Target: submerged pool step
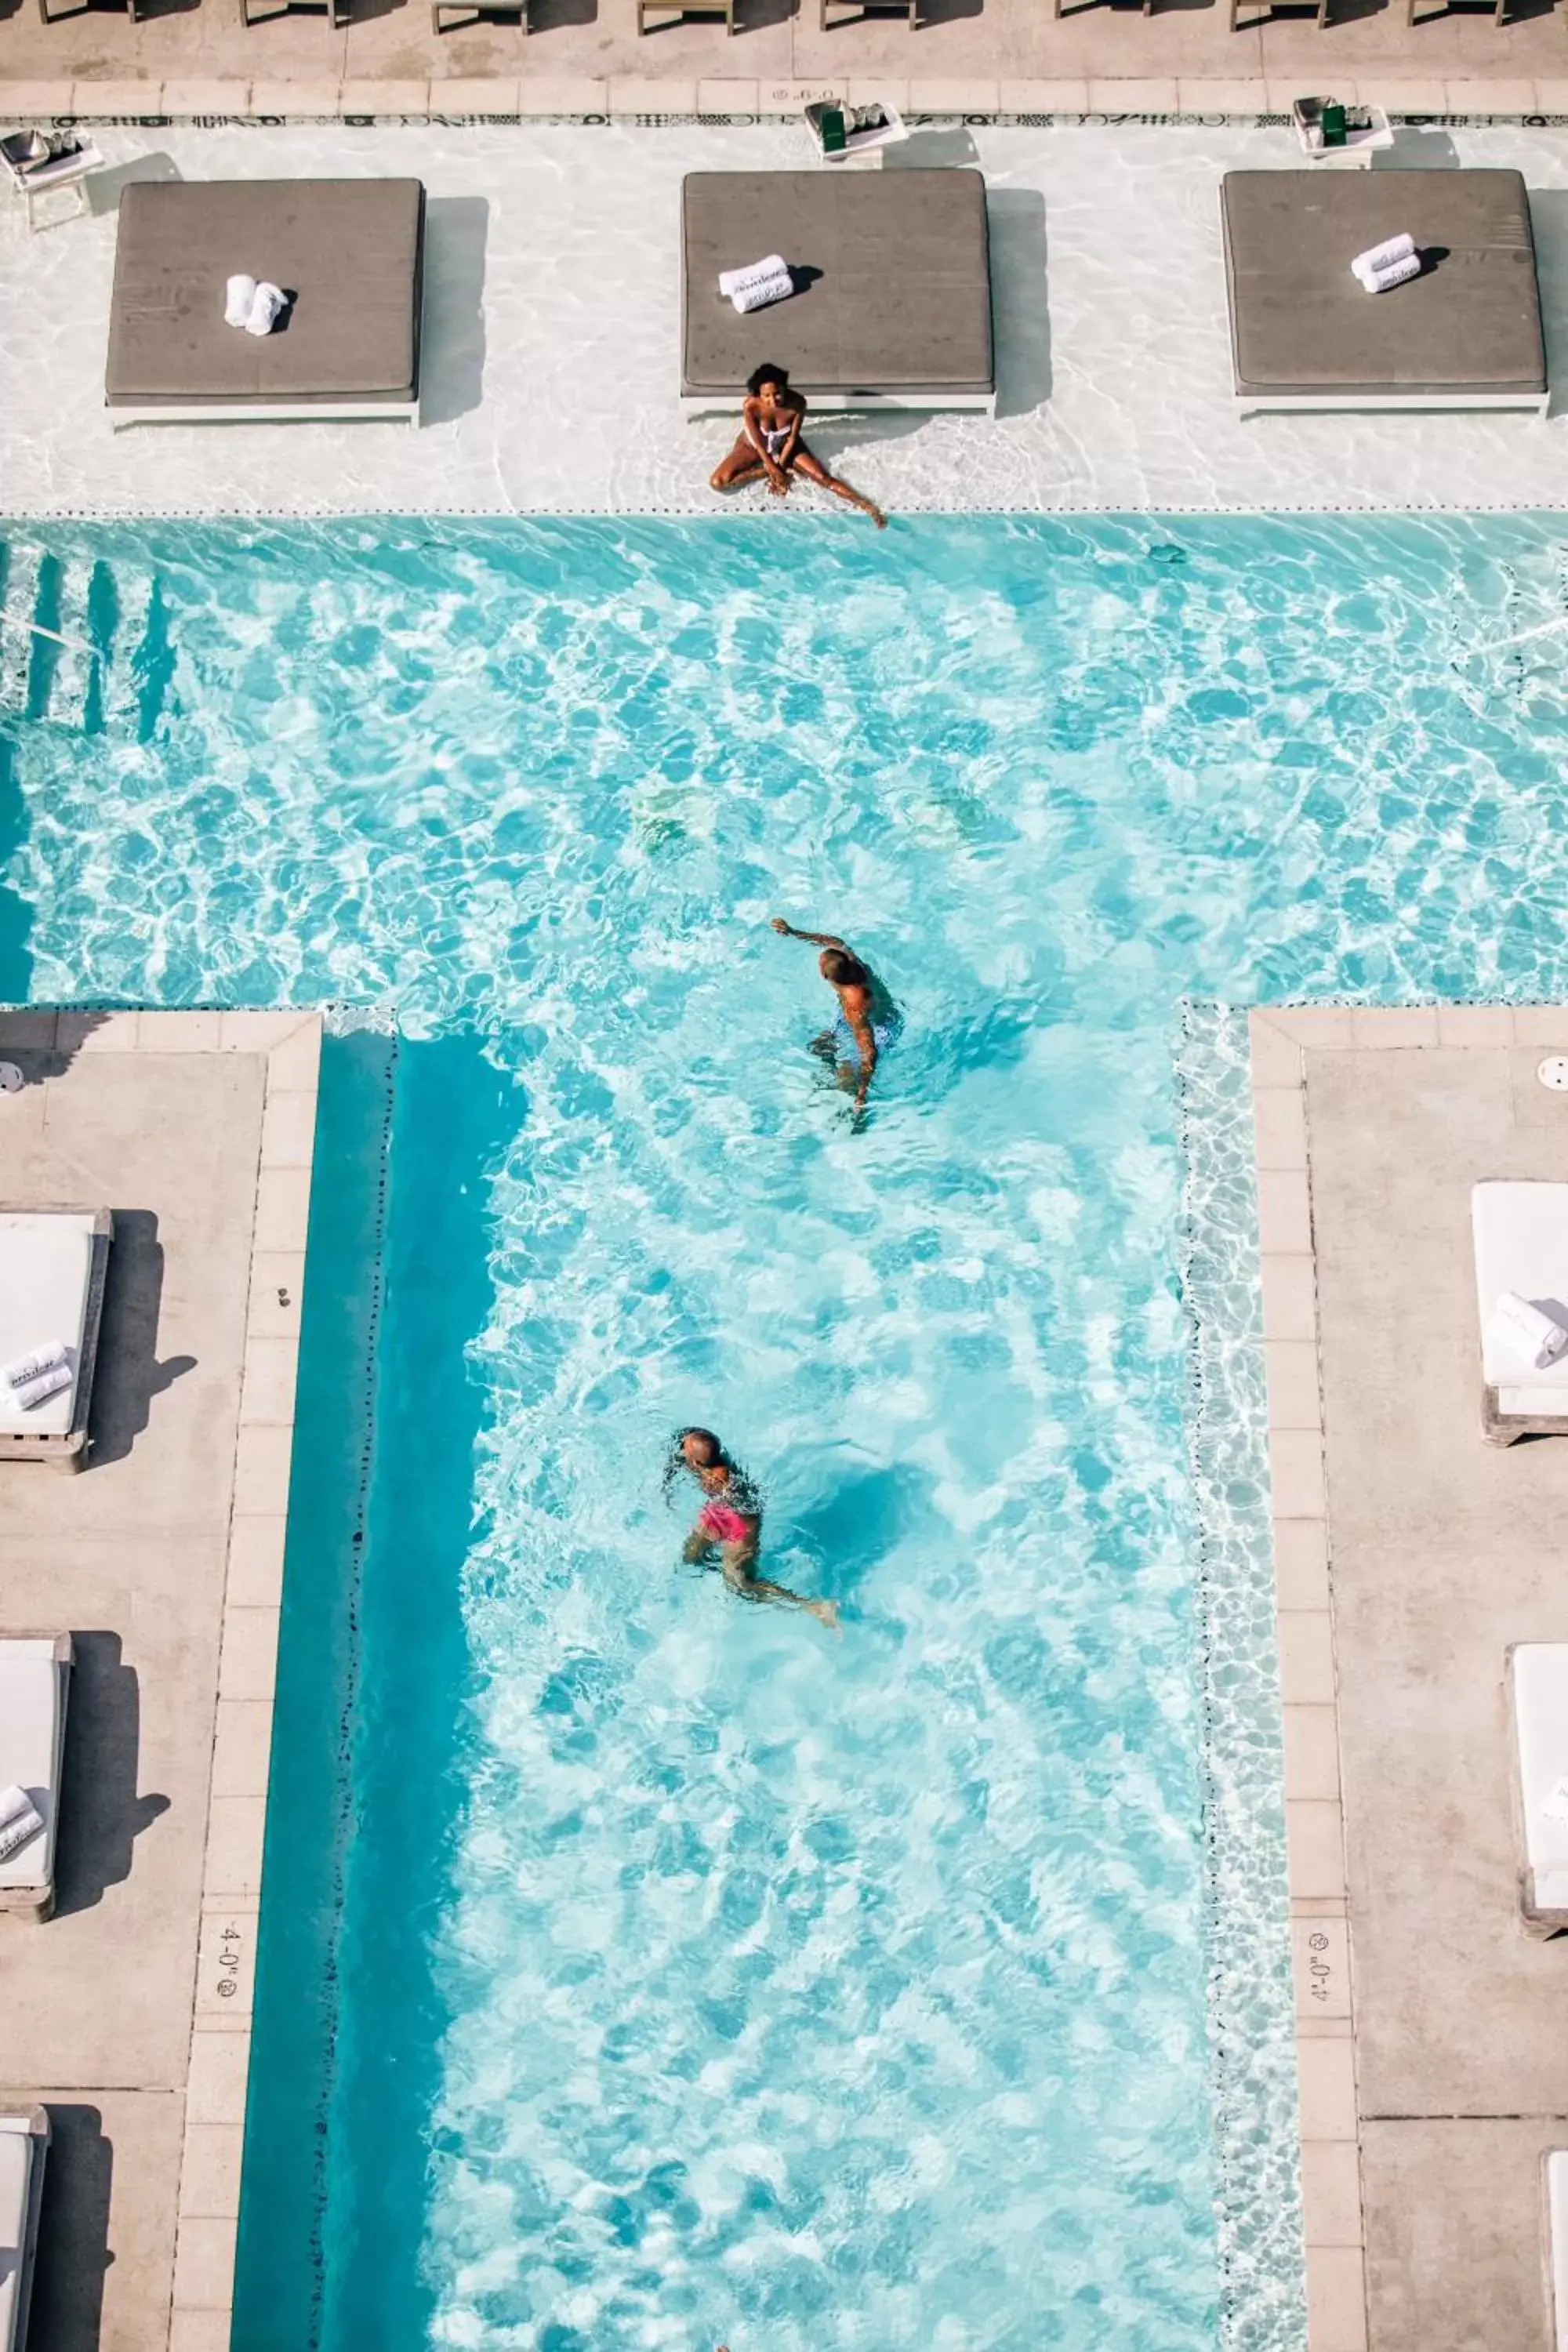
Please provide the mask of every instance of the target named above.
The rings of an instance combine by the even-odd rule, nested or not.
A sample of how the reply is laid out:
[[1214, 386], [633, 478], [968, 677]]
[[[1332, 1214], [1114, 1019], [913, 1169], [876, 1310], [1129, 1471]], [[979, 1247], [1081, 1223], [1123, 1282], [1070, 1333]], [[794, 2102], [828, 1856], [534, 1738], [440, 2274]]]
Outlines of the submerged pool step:
[[82, 729], [142, 719], [156, 604], [156, 576], [141, 571], [122, 572], [87, 557], [55, 558], [41, 549], [14, 542], [5, 551], [4, 592], [0, 598], [0, 713]]
[[152, 573], [112, 572], [110, 575], [114, 607], [110, 653], [100, 682], [102, 716], [106, 724], [126, 719], [140, 719], [151, 658], [150, 633], [153, 625], [156, 583]]
[[19, 717], [26, 713], [33, 652], [37, 641], [34, 632], [40, 586], [43, 559], [40, 550], [13, 545], [7, 551], [4, 599], [0, 603], [0, 712]]
[[46, 639], [40, 650], [47, 661], [52, 658], [52, 669], [47, 680], [46, 710], [39, 714], [69, 724], [84, 724], [100, 651], [91, 641], [89, 607], [95, 566], [92, 561], [70, 557], [59, 565], [54, 640]]

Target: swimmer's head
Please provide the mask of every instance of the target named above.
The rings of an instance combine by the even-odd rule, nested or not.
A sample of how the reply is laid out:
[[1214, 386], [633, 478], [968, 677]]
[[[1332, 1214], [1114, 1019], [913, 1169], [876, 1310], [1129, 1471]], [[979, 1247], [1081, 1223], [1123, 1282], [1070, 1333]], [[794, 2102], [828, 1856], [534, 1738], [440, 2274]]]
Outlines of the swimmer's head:
[[775, 397], [788, 389], [787, 370], [770, 362], [764, 362], [752, 371], [747, 381], [747, 394], [752, 397], [760, 397], [767, 388], [771, 387]]
[[664, 1469], [662, 1482], [667, 1496], [670, 1495], [673, 1483], [682, 1470], [690, 1470], [700, 1476], [726, 1466], [728, 1459], [721, 1442], [711, 1431], [699, 1427], [687, 1427], [677, 1431], [672, 1439]]
[[868, 982], [869, 975], [865, 966], [850, 951], [836, 949], [823, 950], [819, 960], [819, 969], [824, 978], [836, 986], [864, 986]]

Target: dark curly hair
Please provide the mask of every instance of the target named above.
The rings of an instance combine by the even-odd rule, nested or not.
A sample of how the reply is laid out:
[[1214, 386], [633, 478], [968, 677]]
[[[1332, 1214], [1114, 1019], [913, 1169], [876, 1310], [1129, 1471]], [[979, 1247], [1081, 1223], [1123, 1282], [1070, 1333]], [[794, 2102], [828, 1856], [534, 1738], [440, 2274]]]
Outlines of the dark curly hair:
[[761, 364], [752, 371], [747, 381], [747, 394], [753, 398], [758, 395], [763, 383], [772, 382], [782, 391], [788, 389], [788, 374], [785, 369], [770, 362]]
[[704, 1466], [721, 1465], [728, 1469], [734, 1467], [720, 1439], [711, 1431], [697, 1426], [687, 1426], [678, 1430], [671, 1440], [662, 1475], [663, 1491], [668, 1498], [675, 1480], [682, 1470], [689, 1467], [684, 1454], [685, 1441], [697, 1438], [705, 1446], [708, 1458]]

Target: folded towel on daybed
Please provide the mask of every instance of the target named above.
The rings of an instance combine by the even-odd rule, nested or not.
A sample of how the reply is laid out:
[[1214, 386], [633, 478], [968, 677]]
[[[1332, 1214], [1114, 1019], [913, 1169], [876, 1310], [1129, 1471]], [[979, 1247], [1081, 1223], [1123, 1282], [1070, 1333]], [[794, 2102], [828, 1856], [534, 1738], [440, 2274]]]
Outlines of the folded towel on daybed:
[[1415, 241], [1408, 233], [1401, 233], [1356, 256], [1350, 266], [1358, 278], [1376, 274], [1409, 257], [1416, 252]]
[[777, 275], [755, 281], [737, 290], [731, 298], [733, 307], [738, 312], [744, 314], [790, 298], [795, 290], [793, 278], [786, 270]]
[[1505, 1291], [1499, 1297], [1493, 1328], [1521, 1360], [1539, 1370], [1544, 1370], [1568, 1349], [1568, 1330], [1549, 1312], [1516, 1292]]
[[234, 328], [244, 328], [249, 317], [257, 294], [257, 279], [244, 273], [232, 276], [226, 280], [225, 316], [226, 322]]
[[781, 255], [772, 254], [752, 264], [719, 273], [719, 290], [723, 297], [731, 299], [748, 284], [787, 274], [787, 266]]
[[245, 321], [246, 331], [255, 336], [265, 336], [270, 333], [278, 318], [285, 307], [286, 299], [281, 289], [268, 281], [260, 281], [257, 287], [250, 311]]

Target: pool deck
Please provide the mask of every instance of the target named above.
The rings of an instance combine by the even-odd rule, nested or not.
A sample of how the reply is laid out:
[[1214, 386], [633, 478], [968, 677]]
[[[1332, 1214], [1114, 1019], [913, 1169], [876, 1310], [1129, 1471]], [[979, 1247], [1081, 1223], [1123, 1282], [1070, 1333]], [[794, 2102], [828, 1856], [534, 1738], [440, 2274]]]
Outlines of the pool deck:
[[[826, 500], [805, 491], [779, 502], [759, 488], [721, 502], [708, 478], [736, 429], [732, 414], [688, 419], [679, 403], [679, 185], [689, 171], [804, 169], [813, 159], [802, 122], [394, 123], [117, 127], [97, 133], [110, 167], [89, 182], [94, 215], [29, 236], [17, 202], [0, 204], [0, 469], [6, 517], [587, 514], [745, 516], [758, 529], [824, 529]], [[988, 125], [956, 121], [921, 129], [895, 153], [904, 164], [979, 164], [988, 182], [997, 350], [997, 415], [891, 413], [814, 419], [812, 444], [900, 523], [915, 512], [1472, 512], [1562, 509], [1568, 489], [1568, 129], [1434, 125], [1400, 131], [1397, 164], [1513, 166], [1530, 187], [1550, 365], [1559, 382], [1558, 414], [1239, 415], [1232, 381], [1217, 189], [1227, 169], [1289, 167], [1292, 140], [1283, 125]], [[120, 192], [131, 179], [353, 176], [416, 174], [428, 191], [422, 424], [157, 425], [114, 433], [103, 406], [104, 356]]]
[[0, 1577], [8, 1624], [72, 1631], [77, 1649], [63, 1775], [58, 1912], [49, 1923], [0, 1916], [8, 2089], [47, 2105], [53, 2119], [31, 2339], [44, 2352], [215, 2352], [228, 2342], [299, 1324], [315, 1120], [321, 1016], [300, 1013], [68, 1013], [0, 1012], [0, 1048], [33, 1082], [0, 1105], [0, 1198], [11, 1206], [71, 1200], [112, 1207], [116, 1219], [87, 1469], [71, 1478], [33, 1465], [0, 1465]]
[[[1433, 13], [1414, 27], [1403, 5], [1341, 6], [1326, 33], [1310, 15], [1248, 22], [1233, 31], [1225, 0], [1133, 16], [1124, 9], [1079, 5], [1060, 16], [1040, 0], [921, 0], [919, 27], [887, 15], [823, 26], [814, 0], [740, 0], [735, 37], [712, 20], [668, 20], [639, 37], [635, 0], [531, 0], [527, 36], [518, 22], [477, 22], [436, 34], [426, 0], [384, 0], [355, 8], [347, 26], [333, 27], [325, 10], [280, 12], [247, 28], [224, 0], [148, 7], [135, 24], [124, 11], [90, 8], [45, 23], [40, 11], [20, 0], [7, 15], [0, 5], [6, 75], [175, 91], [174, 103], [205, 115], [229, 110], [201, 100], [204, 88], [253, 79], [271, 90], [350, 88], [361, 106], [376, 84], [410, 96], [430, 83], [479, 93], [564, 86], [571, 79], [637, 79], [647, 89], [693, 87], [700, 79], [739, 90], [748, 77], [767, 88], [875, 76], [943, 78], [949, 91], [1003, 78], [1056, 89], [1055, 106], [1084, 110], [1090, 101], [1068, 90], [1073, 79], [1125, 87], [1129, 111], [1174, 111], [1174, 100], [1158, 93], [1179, 79], [1218, 86], [1281, 79], [1289, 89], [1345, 88], [1347, 76], [1373, 73], [1390, 81], [1458, 75], [1511, 89], [1523, 78], [1568, 78], [1560, 21], [1540, 0], [1517, 0], [1505, 27], [1477, 13]], [[755, 110], [738, 97], [714, 111]]]
[[1562, 1178], [1568, 1152], [1568, 1101], [1535, 1082], [1543, 1053], [1568, 1050], [1568, 1008], [1457, 1007], [1403, 1011], [1268, 1009], [1253, 1016], [1252, 1043], [1310, 2324], [1310, 2352], [1549, 2352], [1539, 2161], [1549, 2146], [1568, 2146], [1568, 1947], [1528, 1937], [1519, 1920], [1504, 1656], [1510, 1643], [1568, 1639], [1562, 1529], [1568, 1517], [1568, 1446], [1545, 1441], [1500, 1451], [1482, 1443], [1469, 1188], [1484, 1177]]

